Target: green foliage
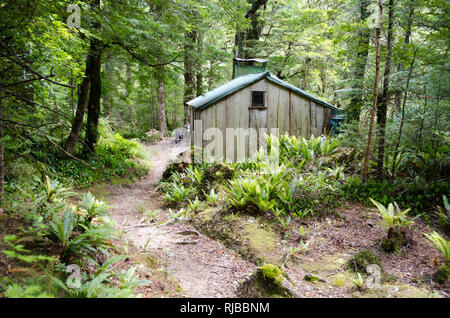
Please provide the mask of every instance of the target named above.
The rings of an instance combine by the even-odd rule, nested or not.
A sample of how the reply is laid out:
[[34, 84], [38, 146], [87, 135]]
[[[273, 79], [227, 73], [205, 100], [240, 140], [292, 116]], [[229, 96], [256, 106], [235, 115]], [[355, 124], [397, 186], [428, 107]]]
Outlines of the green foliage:
[[43, 189], [44, 187], [45, 200], [49, 203], [51, 203], [55, 201], [55, 200], [59, 200], [71, 194], [71, 192], [69, 192], [69, 189], [62, 186], [59, 181], [55, 180], [51, 180], [48, 176], [45, 176], [45, 182], [43, 182]]
[[79, 208], [83, 210], [86, 214], [85, 216], [87, 220], [87, 226], [88, 224], [89, 226], [93, 219], [99, 216], [102, 216], [107, 215], [107, 210], [112, 207], [103, 202], [98, 200], [89, 192], [84, 194], [83, 195], [82, 200], [78, 205]]
[[44, 291], [42, 287], [38, 285], [28, 285], [24, 286], [16, 283], [15, 284], [8, 286], [8, 287], [4, 293], [7, 298], [55, 298], [55, 296]]
[[435, 231], [431, 232], [433, 233], [423, 233], [430, 245], [436, 249], [441, 252], [446, 261], [446, 262], [450, 262], [450, 241], [447, 241], [445, 238]]
[[386, 205], [390, 202], [394, 201], [401, 205], [409, 206], [414, 213], [417, 214], [434, 206], [442, 199], [442, 195], [450, 191], [450, 182], [433, 182], [419, 181], [411, 183], [406, 180], [399, 179], [392, 181], [371, 179], [364, 185], [359, 177], [352, 177], [342, 186], [343, 194], [346, 198], [355, 201], [360, 201], [369, 203], [371, 198], [380, 203]]
[[19, 237], [16, 235], [6, 235], [4, 238], [5, 242], [9, 245], [10, 249], [3, 250], [3, 252], [6, 256], [17, 259], [26, 263], [36, 263], [44, 261], [53, 262], [57, 261], [56, 257], [52, 257], [44, 255], [40, 255], [30, 254], [31, 250], [25, 249], [24, 245], [20, 244], [15, 244], [12, 242], [18, 241]]
[[450, 226], [450, 205], [446, 196], [444, 195], [442, 196], [443, 200], [444, 207], [438, 206], [436, 213], [439, 218], [439, 223], [442, 225], [447, 227]]
[[361, 291], [364, 289], [364, 280], [361, 274], [358, 271], [357, 275], [357, 279], [353, 279], [352, 281], [353, 283], [356, 287], [358, 289]]
[[167, 204], [171, 204], [178, 203], [185, 201], [192, 192], [193, 194], [193, 189], [191, 188], [185, 188], [183, 184], [178, 184], [174, 182], [168, 186], [167, 191], [163, 196], [164, 199]]
[[264, 212], [272, 209], [275, 205], [275, 200], [270, 198], [270, 192], [271, 184], [267, 180], [263, 180], [244, 178], [240, 177], [230, 182], [229, 199], [231, 205], [241, 210], [248, 209]]
[[188, 200], [189, 202], [189, 208], [190, 208], [192, 212], [196, 213], [200, 207], [202, 202], [197, 198], [199, 197], [196, 197], [194, 201]]
[[[76, 224], [77, 218], [76, 214], [70, 208], [65, 211], [64, 216], [55, 216], [49, 223], [49, 228], [51, 236], [61, 244], [61, 258], [66, 259], [70, 256], [74, 255], [87, 257], [89, 254], [93, 255], [98, 251], [106, 253], [105, 248], [112, 247], [110, 240], [115, 239], [115, 230], [112, 228], [106, 225], [96, 228], [88, 228], [80, 224]], [[84, 231], [83, 233], [74, 236], [74, 230], [76, 226], [80, 226]]]
[[407, 215], [410, 210], [410, 208], [400, 212], [398, 205], [394, 202], [396, 208], [396, 212], [394, 209], [394, 205], [391, 203], [386, 207], [380, 203], [370, 199], [371, 201], [377, 208], [379, 210], [378, 215], [382, 217], [386, 226], [396, 228], [400, 227], [407, 228], [412, 225], [415, 221], [408, 219]]

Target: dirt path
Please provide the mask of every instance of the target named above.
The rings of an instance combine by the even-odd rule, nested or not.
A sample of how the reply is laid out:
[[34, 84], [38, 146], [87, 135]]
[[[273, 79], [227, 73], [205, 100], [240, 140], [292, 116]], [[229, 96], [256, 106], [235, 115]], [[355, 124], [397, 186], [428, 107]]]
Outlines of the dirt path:
[[170, 212], [163, 207], [163, 199], [155, 188], [166, 166], [181, 152], [186, 149], [181, 145], [176, 146], [172, 143], [161, 143], [147, 147], [153, 163], [153, 167], [148, 176], [131, 186], [110, 186], [107, 202], [114, 206], [111, 212], [112, 219], [117, 222], [119, 228], [125, 232], [125, 239], [139, 250], [152, 255], [156, 255], [163, 263], [170, 275], [177, 279], [186, 297], [235, 297], [235, 291], [238, 281], [255, 269], [254, 265], [241, 259], [236, 253], [224, 247], [219, 243], [197, 232], [191, 224], [178, 222], [159, 225], [142, 222], [143, 214], [138, 210], [147, 209], [152, 211], [161, 210], [158, 214], [158, 223], [169, 218]]

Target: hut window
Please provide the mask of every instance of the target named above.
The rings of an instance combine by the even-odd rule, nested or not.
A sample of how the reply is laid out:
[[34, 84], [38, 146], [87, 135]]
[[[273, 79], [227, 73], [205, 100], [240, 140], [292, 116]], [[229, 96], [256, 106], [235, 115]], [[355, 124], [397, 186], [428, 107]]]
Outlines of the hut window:
[[264, 91], [252, 91], [252, 95], [251, 106], [262, 107], [264, 107]]

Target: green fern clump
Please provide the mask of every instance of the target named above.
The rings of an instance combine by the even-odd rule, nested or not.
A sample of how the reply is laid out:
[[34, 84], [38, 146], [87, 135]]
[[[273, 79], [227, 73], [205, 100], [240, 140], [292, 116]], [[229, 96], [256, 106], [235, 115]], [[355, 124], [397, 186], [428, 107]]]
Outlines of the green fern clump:
[[398, 251], [402, 246], [406, 245], [409, 239], [408, 234], [409, 227], [414, 223], [414, 219], [419, 217], [419, 215], [412, 219], [407, 216], [407, 215], [410, 210], [409, 208], [403, 211], [400, 210], [398, 206], [395, 202], [395, 211], [394, 209], [394, 205], [391, 203], [386, 207], [380, 203], [372, 199], [370, 199], [374, 205], [378, 208], [378, 215], [382, 217], [384, 223], [388, 228], [387, 237], [382, 241], [381, 246], [383, 250], [389, 253], [393, 253]]
[[[396, 212], [394, 209], [394, 205], [391, 203], [386, 207], [380, 203], [372, 199], [370, 199], [372, 203], [376, 206], [378, 210], [377, 214], [383, 218], [385, 224], [390, 228], [399, 228], [397, 227], [407, 228], [414, 224], [414, 220], [409, 218], [408, 217], [409, 208], [401, 212], [398, 206], [394, 201], [396, 208]], [[418, 217], [417, 215], [414, 219]]]
[[443, 256], [447, 263], [450, 263], [450, 241], [447, 240], [441, 235], [435, 231], [431, 232], [433, 233], [426, 234], [428, 233], [423, 233], [430, 245], [442, 253]]

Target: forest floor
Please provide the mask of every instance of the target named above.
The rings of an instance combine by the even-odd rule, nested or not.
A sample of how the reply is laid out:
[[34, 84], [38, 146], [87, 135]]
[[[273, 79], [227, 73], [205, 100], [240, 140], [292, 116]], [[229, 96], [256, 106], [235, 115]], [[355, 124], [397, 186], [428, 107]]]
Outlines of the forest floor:
[[[385, 234], [385, 230], [369, 209], [360, 204], [348, 203], [337, 210], [335, 215], [325, 218], [312, 218], [302, 221], [294, 221], [288, 233], [279, 233], [265, 218], [242, 214], [238, 215], [225, 214], [220, 206], [210, 207], [198, 213], [193, 219], [174, 221], [172, 211], [166, 208], [161, 194], [157, 190], [157, 184], [168, 164], [187, 148], [181, 144], [175, 145], [173, 140], [146, 146], [153, 162], [149, 175], [135, 183], [116, 184], [92, 189], [95, 194], [112, 205], [111, 216], [123, 234], [123, 239], [128, 243], [116, 242], [127, 247], [130, 258], [118, 266], [128, 267], [136, 264], [142, 277], [153, 281], [149, 286], [138, 288], [143, 297], [242, 297], [236, 289], [257, 268], [257, 264], [272, 263], [282, 267], [297, 294], [303, 297], [448, 297], [449, 286], [436, 286], [431, 280], [431, 276], [436, 269], [438, 254], [423, 238], [422, 231], [429, 231], [429, 227], [418, 219], [413, 230], [413, 245], [406, 247], [397, 255], [387, 255], [381, 251], [378, 244]], [[379, 255], [385, 272], [393, 277], [393, 281], [383, 282], [379, 287], [363, 292], [357, 291], [353, 282], [358, 276], [346, 268], [346, 263], [351, 256], [365, 248]], [[158, 211], [156, 222], [148, 222], [143, 211]], [[310, 275], [319, 279], [312, 282], [304, 279]], [[306, 229], [305, 233], [297, 232], [300, 227]], [[298, 248], [296, 252], [289, 254], [292, 247]]]
[[[234, 297], [238, 281], [255, 268], [253, 264], [240, 258], [235, 252], [226, 248], [220, 243], [201, 234], [190, 223], [182, 221], [171, 222], [170, 211], [164, 207], [162, 196], [156, 191], [156, 186], [169, 162], [176, 159], [177, 155], [187, 149], [183, 144], [175, 145], [172, 140], [154, 145], [147, 146], [153, 165], [149, 175], [134, 184], [110, 185], [100, 191], [103, 199], [113, 206], [110, 213], [111, 217], [123, 233], [128, 245], [128, 251], [132, 256], [131, 261], [139, 265], [138, 269], [144, 277], [148, 277], [157, 287], [139, 289], [144, 297], [166, 296], [197, 297]], [[153, 223], [143, 221], [144, 215], [143, 210], [160, 210], [157, 215], [157, 221]]]

